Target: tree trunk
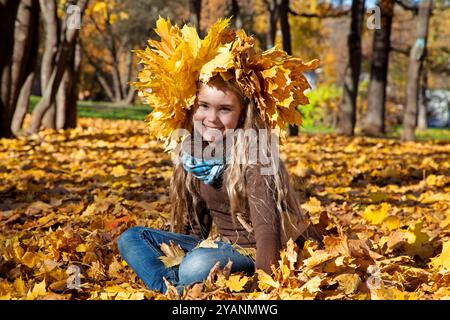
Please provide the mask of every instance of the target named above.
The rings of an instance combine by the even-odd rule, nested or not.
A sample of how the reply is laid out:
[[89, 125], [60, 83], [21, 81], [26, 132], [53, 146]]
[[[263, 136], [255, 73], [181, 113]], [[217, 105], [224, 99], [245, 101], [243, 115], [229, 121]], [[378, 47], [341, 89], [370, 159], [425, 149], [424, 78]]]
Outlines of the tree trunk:
[[26, 115], [28, 111], [31, 92], [36, 73], [37, 72], [33, 71], [27, 77], [24, 84], [22, 85], [21, 90], [19, 95], [11, 125], [11, 129], [14, 135], [19, 135]]
[[[44, 115], [49, 110], [51, 106], [55, 104], [55, 98], [64, 74], [67, 62], [67, 56], [70, 49], [71, 44], [64, 42], [62, 45], [63, 47], [59, 56], [58, 62], [53, 71], [47, 87], [43, 93], [43, 97], [42, 98], [35, 108], [32, 114], [31, 123], [29, 129], [29, 133], [36, 133], [40, 129]], [[56, 125], [56, 111], [53, 115], [55, 120], [55, 127]]]
[[78, 42], [75, 47], [74, 54], [73, 64], [71, 70], [71, 76], [72, 78], [68, 103], [65, 111], [66, 117], [66, 121], [63, 128], [66, 129], [72, 128], [76, 128], [77, 124], [77, 107], [79, 87], [78, 87], [81, 69], [82, 51], [81, 46]]
[[[292, 51], [291, 36], [289, 20], [289, 0], [282, 0], [279, 3], [279, 14], [281, 31], [282, 37], [283, 49], [290, 55], [292, 55]], [[299, 130], [298, 126], [289, 125], [288, 131], [290, 136], [296, 136], [299, 134]]]
[[406, 106], [403, 119], [403, 129], [401, 139], [405, 141], [411, 141], [415, 139], [415, 130], [417, 122], [418, 100], [418, 92], [420, 77], [426, 53], [428, 31], [429, 21], [432, 9], [432, 0], [422, 0], [419, 5], [416, 41], [411, 49], [409, 58], [408, 75], [406, 98]]
[[127, 49], [126, 72], [124, 77], [123, 86], [123, 91], [125, 95], [124, 102], [127, 106], [133, 103], [135, 96], [135, 89], [129, 85], [129, 83], [133, 74], [132, 61], [132, 57], [131, 48], [127, 48]]
[[130, 46], [126, 45], [125, 47], [126, 53], [125, 72], [122, 78], [122, 90], [125, 97], [128, 97], [128, 94], [131, 89], [131, 87], [129, 83], [131, 79], [132, 69], [132, 64], [133, 58]]
[[279, 12], [279, 8], [278, 1], [280, 0], [269, 0], [266, 2], [267, 10], [267, 11], [269, 15], [268, 19], [269, 21], [269, 28], [266, 39], [266, 49], [270, 49], [270, 48], [274, 47], [275, 43], [277, 28], [277, 24]]
[[390, 46], [390, 39], [394, 9], [394, 3], [390, 0], [383, 0], [380, 2], [381, 16], [381, 28], [374, 31], [373, 42], [373, 49], [370, 80], [368, 91], [368, 107], [362, 129], [363, 133], [372, 136], [378, 136], [385, 133], [385, 127], [384, 123], [387, 80]]
[[201, 24], [200, 26], [201, 20], [201, 15], [202, 1], [200, 0], [189, 0], [189, 7], [190, 17], [189, 19], [191, 23], [195, 25], [198, 34], [201, 35]]
[[[66, 111], [70, 103], [72, 91], [71, 89], [73, 85], [73, 75], [74, 55], [75, 45], [70, 47], [70, 51], [68, 54], [67, 63], [64, 74], [58, 89], [55, 101], [56, 108], [55, 119], [55, 128], [59, 130], [64, 129], [66, 122]], [[45, 122], [45, 116], [44, 119]]]
[[112, 89], [110, 87], [107, 80], [106, 79], [101, 71], [97, 70], [96, 69], [95, 76], [96, 78], [111, 102], [114, 102], [115, 100], [115, 96]]
[[37, 55], [36, 40], [38, 35], [39, 21], [39, 5], [37, 0], [22, 0], [20, 3], [17, 15], [15, 33], [15, 39], [13, 53], [11, 85], [11, 94], [10, 105], [14, 107], [17, 102], [21, 88], [28, 76], [28, 74], [34, 70], [35, 65], [34, 61], [36, 60], [34, 55]]
[[14, 50], [12, 71], [11, 94], [10, 104], [14, 112], [11, 125], [11, 129], [14, 135], [18, 135], [23, 123], [23, 121], [28, 110], [29, 102], [33, 80], [34, 80], [38, 54], [39, 42], [39, 4], [38, 0], [22, 0], [19, 6], [16, 23]]
[[46, 0], [40, 0], [40, 5], [45, 24], [45, 46], [44, 53], [42, 57], [41, 68], [41, 84], [42, 92], [44, 92], [50, 79], [53, 68], [54, 68], [56, 56], [58, 51], [59, 40], [60, 30], [60, 25], [58, 20], [57, 13], [56, 2], [53, 0], [50, 1]]
[[111, 65], [114, 91], [115, 95], [115, 101], [117, 102], [122, 101], [124, 97], [124, 93], [122, 91], [122, 84], [120, 72], [119, 67], [119, 54], [116, 45], [111, 26], [109, 22], [109, 17], [105, 23], [105, 28], [109, 43], [108, 47], [111, 59], [112, 59], [112, 67]]
[[428, 127], [427, 123], [428, 121], [427, 113], [428, 109], [428, 102], [427, 98], [426, 93], [428, 86], [428, 74], [426, 70], [423, 70], [421, 78], [420, 92], [419, 99], [419, 106], [417, 124], [418, 129], [423, 130], [427, 129]]
[[[60, 45], [56, 61], [57, 62], [53, 70], [48, 84], [43, 94], [43, 96], [33, 112], [30, 126], [29, 133], [36, 133], [39, 129], [41, 125], [44, 114], [49, 109], [51, 105], [55, 103], [55, 98], [60, 84], [66, 70], [69, 58], [75, 44], [78, 34], [79, 29], [67, 29], [63, 40]], [[80, 9], [81, 16], [84, 12], [87, 4], [87, 0], [81, 0], [77, 3]]]
[[[61, 33], [61, 26], [57, 16], [57, 5], [55, 0], [39, 0], [45, 23], [45, 48], [41, 65], [41, 85], [42, 91], [44, 93], [49, 83], [52, 72], [55, 66], [58, 49], [60, 40], [59, 37]], [[49, 109], [45, 113], [41, 125], [46, 128], [56, 128], [56, 105], [52, 104]]]
[[128, 105], [129, 105], [133, 104], [136, 96], [136, 90], [134, 88], [130, 88], [130, 89], [127, 96], [125, 100], [125, 104]]
[[361, 65], [361, 37], [363, 18], [365, 10], [365, 0], [355, 0], [352, 2], [351, 13], [351, 25], [349, 34], [347, 39], [348, 47], [348, 60], [345, 75], [343, 89], [343, 96], [339, 112], [338, 123], [338, 133], [346, 135], [353, 136], [356, 122], [357, 98]]
[[280, 27], [281, 27], [282, 39], [283, 49], [290, 55], [292, 55], [292, 51], [291, 36], [289, 20], [288, 18], [289, 14], [289, 0], [281, 0], [279, 7]]
[[10, 105], [11, 83], [11, 65], [13, 52], [15, 21], [19, 4], [19, 1], [15, 0], [0, 0], [0, 42], [2, 47], [0, 51], [0, 137], [12, 137], [11, 124], [13, 113], [12, 106]]
[[232, 23], [235, 29], [238, 30], [242, 28], [243, 26], [242, 18], [240, 14], [240, 9], [238, 0], [231, 0], [231, 7], [230, 14], [232, 17]]
[[115, 101], [115, 97], [113, 91], [113, 90], [110, 86], [108, 79], [107, 81], [107, 76], [103, 70], [101, 69], [103, 68], [96, 63], [86, 50], [84, 45], [82, 41], [80, 41], [80, 44], [82, 52], [84, 56], [87, 60], [89, 64], [93, 67], [95, 71], [94, 76], [97, 80], [104, 91], [112, 103], [113, 102]]
[[56, 103], [56, 99], [55, 99], [44, 114], [41, 121], [41, 127], [44, 128], [56, 129], [57, 114]]
[[67, 66], [63, 76], [60, 84], [58, 90], [55, 100], [56, 110], [55, 116], [56, 120], [56, 129], [58, 130], [63, 129], [66, 121], [66, 110], [68, 102], [68, 98], [69, 93], [68, 93], [70, 86], [70, 81], [71, 81], [69, 73], [70, 65], [70, 61]]
[[114, 64], [113, 62], [112, 73], [113, 83], [115, 94], [115, 101], [118, 102], [123, 100], [122, 83], [119, 70], [118, 67], [119, 65], [118, 60], [115, 59]]

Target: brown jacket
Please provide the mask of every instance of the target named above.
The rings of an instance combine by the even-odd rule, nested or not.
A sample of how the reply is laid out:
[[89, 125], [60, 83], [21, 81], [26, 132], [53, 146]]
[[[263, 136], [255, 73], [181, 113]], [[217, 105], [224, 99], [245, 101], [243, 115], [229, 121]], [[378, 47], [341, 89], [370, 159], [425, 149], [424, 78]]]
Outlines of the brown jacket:
[[[255, 269], [261, 269], [270, 274], [271, 272], [270, 265], [277, 262], [281, 248], [291, 237], [295, 242], [308, 226], [308, 222], [302, 217], [289, 216], [292, 222], [297, 226], [296, 230], [285, 223], [286, 233], [282, 231], [279, 215], [276, 212], [276, 204], [270, 189], [266, 186], [264, 177], [258, 167], [248, 167], [245, 177], [248, 200], [247, 206], [250, 221], [233, 223], [230, 207], [230, 201], [225, 186], [219, 180], [219, 186], [211, 186], [197, 180], [200, 196], [204, 202], [202, 208], [199, 219], [203, 233], [194, 222], [190, 233], [200, 236], [209, 234], [212, 221], [217, 226], [217, 230], [221, 237], [227, 238], [230, 242], [245, 248], [256, 248]], [[225, 171], [221, 180], [225, 179], [226, 175]]]

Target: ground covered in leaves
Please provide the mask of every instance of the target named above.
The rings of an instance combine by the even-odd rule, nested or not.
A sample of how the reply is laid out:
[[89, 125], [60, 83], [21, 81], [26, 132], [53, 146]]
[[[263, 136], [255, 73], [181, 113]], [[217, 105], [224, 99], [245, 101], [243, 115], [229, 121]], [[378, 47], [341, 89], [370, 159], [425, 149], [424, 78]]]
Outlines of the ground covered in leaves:
[[148, 290], [118, 255], [116, 242], [119, 235], [129, 227], [136, 225], [167, 229], [170, 206], [168, 195], [171, 161], [159, 142], [148, 140], [143, 122], [120, 120], [80, 119], [79, 129], [61, 132], [45, 131], [34, 137], [0, 141], [0, 298], [9, 299], [329, 299], [450, 299], [450, 144], [441, 142], [402, 143], [387, 139], [347, 138], [329, 135], [291, 137], [282, 148], [282, 157], [286, 162], [305, 210], [309, 211], [314, 223], [328, 232], [322, 248], [309, 241], [300, 249], [291, 241], [281, 253], [280, 266], [271, 276], [261, 273], [258, 291], [249, 292], [250, 280], [241, 274], [230, 274], [227, 269], [214, 269], [207, 280], [186, 290], [180, 298], [173, 289], [164, 295]]

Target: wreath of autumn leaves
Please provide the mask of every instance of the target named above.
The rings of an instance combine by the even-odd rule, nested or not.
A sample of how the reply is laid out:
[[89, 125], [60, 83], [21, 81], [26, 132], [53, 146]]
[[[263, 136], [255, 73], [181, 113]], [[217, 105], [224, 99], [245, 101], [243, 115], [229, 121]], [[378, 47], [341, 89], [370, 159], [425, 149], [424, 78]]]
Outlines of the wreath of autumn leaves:
[[235, 79], [245, 96], [255, 101], [261, 117], [272, 129], [279, 128], [282, 133], [286, 123], [300, 126], [302, 118], [296, 109], [300, 105], [308, 104], [308, 100], [304, 93], [310, 86], [302, 72], [317, 68], [319, 63], [317, 59], [307, 62], [289, 55], [276, 47], [262, 52], [256, 52], [254, 39], [242, 30], [236, 32], [229, 28], [230, 19], [221, 19], [212, 25], [205, 38], [201, 39], [194, 27], [185, 25], [181, 28], [160, 17], [157, 22], [155, 30], [161, 41], [149, 40], [146, 49], [135, 51], [143, 67], [138, 76], [139, 81], [132, 84], [146, 103], [154, 109], [145, 119], [151, 136], [164, 140], [168, 145], [171, 141], [171, 136], [175, 129], [183, 128], [188, 110], [193, 106], [196, 96], [198, 80], [206, 84], [213, 76], [219, 75], [225, 80]]

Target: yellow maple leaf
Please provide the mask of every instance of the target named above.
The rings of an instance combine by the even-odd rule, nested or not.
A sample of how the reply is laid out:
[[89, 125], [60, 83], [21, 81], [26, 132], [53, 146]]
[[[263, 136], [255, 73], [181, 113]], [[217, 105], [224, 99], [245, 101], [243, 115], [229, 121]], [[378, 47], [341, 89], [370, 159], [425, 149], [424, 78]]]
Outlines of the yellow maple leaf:
[[206, 239], [202, 241], [195, 247], [198, 248], [218, 248], [218, 245], [214, 240], [210, 239]]
[[382, 284], [381, 288], [377, 289], [370, 290], [371, 299], [374, 300], [409, 300], [410, 298], [408, 292], [402, 291], [394, 287], [385, 288]]
[[313, 197], [311, 197], [308, 202], [302, 205], [301, 207], [309, 212], [313, 214], [315, 213], [319, 213], [323, 209], [321, 205], [321, 203], [317, 198]]
[[430, 265], [434, 268], [440, 270], [446, 271], [450, 271], [450, 239], [443, 244], [443, 246], [442, 251], [440, 255], [436, 257], [431, 259]]
[[128, 174], [128, 171], [122, 166], [124, 165], [117, 165], [119, 166], [114, 167], [112, 171], [111, 170], [111, 175], [113, 175], [115, 177], [120, 177], [124, 176]]
[[102, 12], [106, 10], [107, 9], [107, 5], [106, 2], [98, 2], [96, 3], [95, 3], [92, 9], [93, 12]]
[[243, 290], [245, 288], [244, 287], [248, 281], [248, 277], [247, 276], [235, 275], [230, 275], [230, 276], [226, 282], [225, 281], [225, 285], [229, 288], [231, 292], [239, 292]]
[[161, 251], [165, 254], [165, 255], [158, 258], [162, 261], [166, 268], [168, 268], [176, 266], [180, 264], [183, 259], [185, 255], [185, 253], [182, 248], [178, 245], [176, 245], [171, 241], [170, 240], [169, 245], [163, 242], [160, 246]]
[[298, 250], [299, 250], [295, 242], [290, 238], [287, 243], [285, 249], [281, 251], [280, 258], [281, 256], [280, 264], [284, 265], [283, 261], [286, 263], [288, 268], [292, 270], [294, 270], [298, 257]]
[[390, 216], [386, 218], [383, 223], [388, 229], [389, 230], [391, 231], [399, 228], [400, 226], [401, 221], [400, 220], [397, 216]]
[[267, 273], [260, 269], [256, 270], [256, 271], [258, 275], [258, 287], [262, 290], [268, 290], [272, 288], [276, 288], [275, 289], [280, 287], [280, 284], [276, 281], [269, 275]]
[[200, 73], [200, 81], [207, 83], [213, 76], [216, 72], [221, 70], [225, 71], [231, 67], [233, 63], [233, 56], [230, 50], [231, 46], [231, 42], [223, 47], [219, 48], [217, 56], [202, 66]]
[[20, 278], [16, 278], [14, 282], [14, 286], [15, 290], [21, 293], [25, 293], [26, 289], [26, 287], [25, 283], [22, 278], [23, 277], [18, 277]]
[[441, 222], [439, 226], [443, 229], [448, 229], [448, 228], [450, 225], [450, 209], [447, 214], [447, 217]]
[[325, 262], [335, 257], [337, 255], [335, 254], [331, 254], [325, 251], [321, 250], [314, 252], [311, 257], [303, 261], [303, 264], [309, 268], [312, 268]]
[[11, 297], [9, 293], [11, 291], [13, 291], [13, 286], [9, 283], [4, 281], [0, 281], [0, 300], [7, 300], [11, 299]]
[[83, 244], [79, 244], [76, 248], [76, 252], [87, 252], [87, 248], [86, 244], [82, 243]]
[[356, 292], [358, 288], [361, 283], [361, 279], [357, 274], [353, 273], [344, 273], [335, 277], [334, 280], [338, 281], [339, 285], [343, 290], [345, 294], [350, 294]]
[[423, 223], [424, 222], [421, 221], [417, 222], [413, 225], [409, 227], [405, 234], [406, 238], [407, 241], [410, 246], [414, 248], [418, 248], [427, 242], [429, 238], [427, 234], [423, 232], [422, 231]]
[[215, 285], [222, 288], [226, 286], [226, 281], [227, 281], [226, 277], [222, 274], [219, 274], [217, 280], [215, 281]]
[[39, 260], [39, 255], [28, 251], [21, 257], [21, 263], [22, 263], [27, 266], [27, 267], [32, 268], [36, 265]]
[[38, 296], [42, 296], [46, 294], [47, 293], [45, 279], [42, 282], [35, 284], [32, 290], [28, 292], [26, 299], [28, 300], [32, 300], [37, 298]]
[[320, 287], [322, 280], [320, 277], [321, 276], [315, 276], [307, 281], [301, 288], [301, 289], [313, 294], [321, 291], [320, 288]]
[[428, 204], [436, 202], [450, 202], [450, 194], [444, 193], [434, 193], [430, 191], [425, 193], [424, 194], [423, 192], [419, 198], [419, 201], [424, 204]]
[[389, 208], [389, 204], [385, 202], [383, 203], [382, 203], [380, 207], [378, 207], [374, 205], [370, 205], [367, 207], [365, 209], [363, 216], [368, 222], [372, 224], [377, 225], [381, 224], [387, 216]]

